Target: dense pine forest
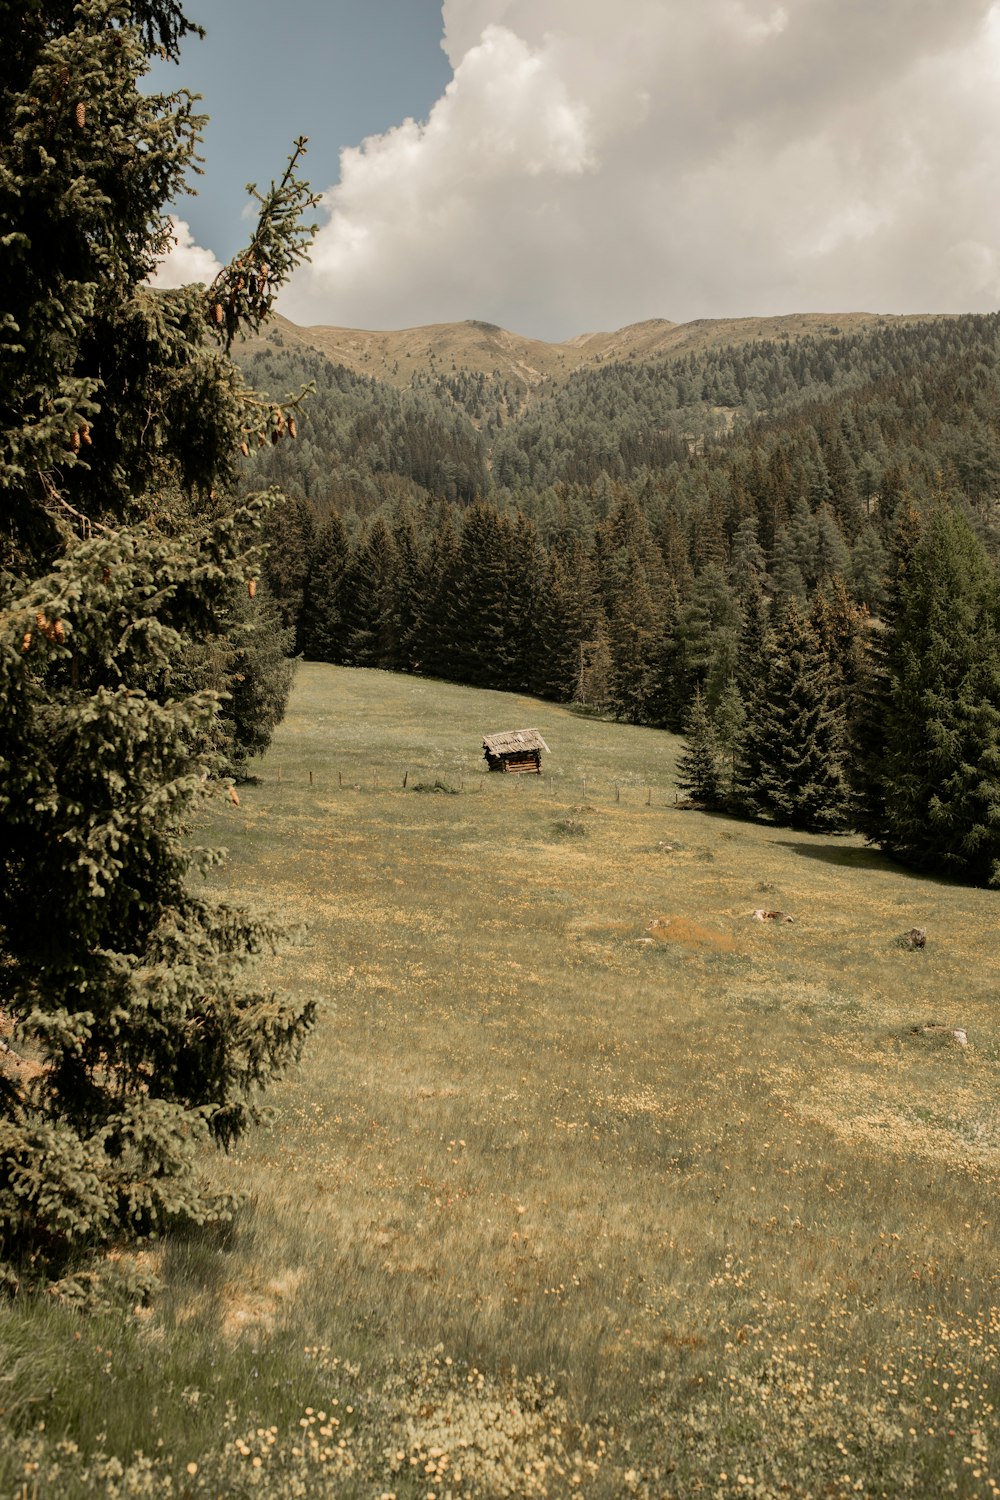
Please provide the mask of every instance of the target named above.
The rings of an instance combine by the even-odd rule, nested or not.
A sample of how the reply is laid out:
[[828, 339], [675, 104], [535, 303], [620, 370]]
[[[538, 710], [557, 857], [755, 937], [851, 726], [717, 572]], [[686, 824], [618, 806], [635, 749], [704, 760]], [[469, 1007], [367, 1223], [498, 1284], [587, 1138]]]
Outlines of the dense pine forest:
[[297, 651], [315, 660], [425, 674], [473, 685], [533, 693], [634, 722], [688, 733], [694, 770], [683, 786], [696, 800], [811, 830], [859, 828], [887, 849], [923, 867], [991, 879], [999, 852], [1000, 711], [997, 656], [1000, 459], [1000, 318], [968, 316], [758, 340], [662, 360], [609, 362], [530, 388], [506, 375], [421, 369], [402, 390], [334, 365], [321, 354], [276, 340], [241, 356], [245, 375], [277, 401], [309, 383], [299, 439], [254, 450], [244, 483], [278, 482], [290, 499], [271, 522], [267, 582]]

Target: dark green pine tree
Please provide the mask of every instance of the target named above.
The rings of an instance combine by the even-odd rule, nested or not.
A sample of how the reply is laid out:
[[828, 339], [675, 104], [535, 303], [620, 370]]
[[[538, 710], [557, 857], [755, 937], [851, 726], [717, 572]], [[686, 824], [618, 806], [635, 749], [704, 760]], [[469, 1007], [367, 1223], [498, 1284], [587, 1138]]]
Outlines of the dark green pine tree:
[[751, 577], [742, 597], [740, 633], [738, 637], [733, 685], [739, 697], [743, 712], [739, 735], [734, 741], [730, 753], [730, 794], [736, 806], [750, 811], [750, 794], [761, 778], [762, 766], [759, 760], [757, 743], [747, 733], [747, 716], [752, 705], [759, 700], [766, 701], [767, 687], [775, 650], [774, 634], [771, 625], [771, 603], [758, 580]]
[[578, 674], [572, 700], [587, 709], [602, 711], [610, 709], [612, 667], [606, 622], [602, 613], [598, 613], [592, 624], [592, 634], [583, 644], [580, 654]]
[[862, 527], [864, 516], [863, 506], [858, 493], [856, 469], [842, 434], [838, 432], [827, 439], [824, 445], [826, 462], [831, 488], [830, 505], [838, 523], [838, 528], [843, 538], [852, 543]]
[[333, 511], [319, 529], [312, 549], [304, 584], [302, 608], [299, 623], [299, 636], [303, 654], [307, 660], [340, 663], [344, 658], [344, 629], [342, 611], [341, 590], [349, 556], [349, 544], [340, 512]]
[[293, 645], [291, 629], [283, 628], [279, 610], [264, 585], [251, 580], [247, 589], [238, 586], [224, 620], [222, 675], [218, 688], [225, 693], [220, 719], [222, 738], [220, 746], [231, 774], [238, 779], [246, 779], [249, 759], [266, 753], [275, 729], [284, 717], [296, 664], [288, 657]]
[[852, 549], [849, 573], [853, 596], [875, 612], [882, 607], [887, 597], [886, 584], [889, 562], [889, 555], [880, 535], [877, 525], [866, 520]]
[[412, 648], [414, 660], [413, 669], [426, 675], [454, 679], [454, 673], [450, 632], [453, 599], [460, 582], [460, 556], [461, 540], [455, 520], [454, 506], [442, 502], [425, 552]]
[[720, 779], [725, 804], [738, 808], [739, 797], [737, 776], [742, 752], [747, 720], [746, 709], [734, 676], [726, 683], [713, 716], [722, 767]]
[[700, 805], [710, 809], [719, 807], [722, 796], [722, 781], [718, 743], [713, 723], [700, 689], [696, 688], [691, 701], [684, 729], [684, 745], [677, 764], [676, 785], [682, 792]]
[[10, 1047], [0, 1089], [0, 1281], [9, 1285], [56, 1270], [80, 1249], [228, 1210], [195, 1170], [198, 1141], [232, 1142], [255, 1118], [257, 1092], [297, 1053], [315, 1008], [259, 991], [245, 965], [276, 934], [245, 912], [219, 905], [198, 888], [197, 875], [214, 856], [192, 845], [189, 825], [202, 798], [224, 788], [218, 746], [226, 737], [219, 684], [247, 644], [236, 605], [260, 567], [247, 540], [264, 506], [223, 502], [240, 447], [288, 423], [284, 413], [246, 402], [224, 348], [239, 329], [256, 329], [303, 248], [298, 216], [309, 197], [293, 171], [259, 200], [259, 222], [248, 250], [209, 288], [155, 293], [145, 282], [170, 233], [165, 208], [180, 189], [198, 139], [189, 99], [144, 93], [137, 85], [152, 52], [173, 56], [188, 24], [173, 0], [39, 2], [4, 8], [0, 77], [0, 488], [0, 966]]
[[396, 557], [396, 564], [393, 581], [395, 635], [392, 658], [389, 664], [395, 671], [410, 672], [416, 670], [420, 657], [420, 632], [423, 592], [426, 584], [427, 563], [419, 535], [417, 519], [411, 507], [402, 505], [393, 519], [392, 533]]
[[867, 673], [867, 653], [869, 637], [869, 616], [866, 609], [852, 600], [844, 578], [836, 573], [825, 578], [817, 591], [810, 614], [810, 619], [822, 645], [831, 669], [835, 689], [850, 722], [856, 717], [858, 696]]
[[961, 512], [942, 498], [935, 505], [898, 578], [882, 652], [882, 690], [877, 701], [879, 731], [866, 744], [864, 829], [872, 839], [899, 858], [923, 870], [953, 874], [982, 883], [1000, 884], [1000, 587], [995, 569]]
[[608, 590], [610, 601], [608, 616], [608, 644], [611, 658], [610, 703], [616, 718], [631, 723], [646, 723], [648, 711], [648, 697], [655, 667], [662, 657], [661, 620], [647, 574], [637, 550], [631, 546], [616, 555]]
[[305, 590], [316, 539], [316, 517], [312, 507], [304, 498], [286, 499], [272, 509], [264, 526], [267, 544], [263, 576], [280, 612], [283, 625], [293, 631], [295, 650], [304, 651], [302, 616]]
[[740, 523], [733, 537], [729, 569], [730, 582], [738, 598], [742, 599], [744, 593], [756, 586], [762, 586], [766, 573], [767, 561], [765, 552], [759, 541], [759, 524], [755, 515], [747, 515]]
[[531, 691], [536, 680], [539, 655], [539, 604], [545, 576], [546, 555], [533, 522], [519, 510], [502, 518], [506, 541], [504, 590], [506, 602], [504, 612], [505, 637], [504, 650], [504, 677], [496, 679], [496, 685], [511, 691]]
[[582, 543], [574, 536], [549, 553], [538, 595], [537, 610], [537, 647], [533, 672], [532, 690], [542, 696], [562, 702], [571, 702], [576, 694], [589, 646], [594, 637], [594, 613], [590, 563]]
[[828, 505], [822, 505], [815, 516], [815, 549], [810, 570], [806, 575], [807, 583], [817, 584], [826, 579], [846, 574], [850, 564], [850, 554], [833, 511]]
[[[691, 594], [682, 607], [679, 625], [679, 634], [689, 695], [697, 685], [705, 692], [709, 679], [713, 676], [716, 701], [735, 651], [735, 640], [740, 621], [739, 605], [729, 585], [724, 568], [711, 562], [697, 574]], [[721, 672], [713, 671], [720, 656], [725, 663]]]
[[395, 582], [397, 555], [391, 531], [382, 516], [376, 516], [346, 568], [339, 593], [344, 630], [344, 660], [347, 665], [362, 667], [388, 667], [393, 659], [397, 634], [395, 611]]
[[506, 541], [499, 512], [489, 503], [480, 500], [466, 511], [438, 590], [433, 659], [440, 663], [447, 678], [476, 686], [492, 686], [502, 677], [505, 636], [505, 611]]
[[911, 503], [902, 502], [897, 506], [894, 531], [887, 549], [882, 611], [869, 628], [861, 675], [855, 693], [855, 711], [849, 726], [849, 777], [853, 788], [856, 826], [873, 842], [880, 842], [886, 831], [884, 763], [888, 745], [888, 732], [892, 690], [889, 655], [894, 639], [894, 625], [901, 612], [903, 591], [922, 529], [921, 519]]
[[533, 619], [535, 547], [534, 529], [525, 530], [522, 517], [510, 516], [481, 500], [465, 511], [459, 545], [444, 593], [438, 649], [445, 661], [449, 678], [474, 685], [509, 690], [523, 689], [527, 663], [527, 646], [535, 628]]
[[754, 698], [758, 685], [768, 672], [774, 648], [771, 626], [771, 604], [758, 579], [750, 579], [741, 599], [741, 616], [736, 655], [735, 681], [745, 705]]
[[845, 719], [837, 682], [817, 631], [792, 600], [774, 630], [774, 651], [766, 674], [759, 681], [748, 706], [738, 779], [741, 796], [751, 812], [768, 816], [780, 824], [811, 832], [833, 831], [848, 826], [850, 798], [845, 769]]
[[655, 726], [678, 733], [682, 730], [690, 699], [689, 688], [685, 672], [685, 655], [680, 633], [680, 616], [681, 610], [677, 588], [671, 578], [665, 587], [658, 635], [651, 648], [651, 664], [645, 700], [646, 721]]

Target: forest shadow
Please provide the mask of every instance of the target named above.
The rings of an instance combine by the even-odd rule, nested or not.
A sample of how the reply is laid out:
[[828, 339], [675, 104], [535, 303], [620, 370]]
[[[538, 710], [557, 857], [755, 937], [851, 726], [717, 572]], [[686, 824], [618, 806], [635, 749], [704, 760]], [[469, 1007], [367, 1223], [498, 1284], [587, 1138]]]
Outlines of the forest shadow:
[[864, 870], [879, 870], [896, 873], [913, 878], [927, 878], [874, 849], [865, 847], [823, 846], [810, 843], [801, 843], [790, 840], [773, 840], [775, 846], [785, 848], [798, 855], [844, 868]]
[[848, 869], [882, 871], [906, 879], [924, 884], [930, 883], [951, 888], [967, 888], [970, 883], [955, 876], [916, 869], [872, 848], [864, 847], [823, 846], [796, 842], [791, 840], [773, 840], [776, 846], [785, 848], [798, 855]]

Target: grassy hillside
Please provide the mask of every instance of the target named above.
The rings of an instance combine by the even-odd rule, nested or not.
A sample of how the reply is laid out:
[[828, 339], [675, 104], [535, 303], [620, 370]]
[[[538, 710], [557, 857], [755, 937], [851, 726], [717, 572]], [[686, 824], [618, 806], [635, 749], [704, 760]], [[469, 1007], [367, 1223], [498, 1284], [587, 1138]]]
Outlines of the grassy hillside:
[[611, 332], [585, 333], [560, 343], [547, 343], [474, 320], [391, 331], [364, 330], [322, 326], [302, 327], [278, 316], [243, 346], [250, 353], [269, 346], [312, 349], [356, 372], [403, 388], [419, 370], [446, 375], [455, 369], [491, 376], [495, 371], [532, 389], [548, 378], [560, 383], [576, 371], [611, 361], [650, 361], [690, 354], [699, 355], [733, 344], [857, 333], [879, 326], [901, 325], [928, 320], [931, 315], [893, 316], [865, 313], [828, 314], [812, 313], [761, 318], [701, 319], [684, 325], [654, 318]]
[[[326, 997], [321, 1024], [298, 1074], [276, 1092], [273, 1123], [209, 1169], [251, 1199], [226, 1237], [188, 1235], [148, 1254], [164, 1287], [134, 1320], [82, 1319], [59, 1307], [8, 1311], [0, 1328], [0, 1419], [17, 1439], [0, 1445], [0, 1490], [35, 1496], [114, 1494], [695, 1496], [987, 1496], [996, 1493], [1000, 1299], [995, 1210], [1000, 1160], [1000, 1022], [994, 978], [998, 895], [911, 877], [848, 838], [824, 840], [674, 807], [672, 737], [588, 719], [549, 704], [379, 673], [306, 665], [261, 777], [209, 832], [232, 849], [225, 889], [308, 927], [296, 946], [265, 965], [269, 978]], [[551, 748], [542, 778], [487, 776], [479, 753], [483, 732], [537, 725]], [[914, 926], [927, 928], [927, 947], [913, 952], [897, 940]], [[753, 921], [754, 908], [784, 909], [795, 921]], [[930, 1022], [968, 1030], [965, 1048], [947, 1031], [916, 1031]]]

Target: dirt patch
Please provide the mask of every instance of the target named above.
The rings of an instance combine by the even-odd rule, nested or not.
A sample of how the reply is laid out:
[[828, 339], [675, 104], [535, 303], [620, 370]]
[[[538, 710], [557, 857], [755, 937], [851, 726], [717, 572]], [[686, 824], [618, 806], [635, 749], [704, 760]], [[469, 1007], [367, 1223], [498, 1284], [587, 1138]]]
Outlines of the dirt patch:
[[739, 950], [736, 940], [728, 934], [702, 925], [684, 917], [665, 916], [652, 919], [646, 927], [646, 936], [656, 942], [676, 942], [688, 946], [724, 952], [735, 952]]
[[248, 1327], [258, 1327], [268, 1331], [274, 1327], [284, 1309], [295, 1297], [306, 1276], [305, 1268], [294, 1268], [268, 1282], [265, 1287], [252, 1291], [245, 1287], [230, 1287], [222, 1324], [222, 1333], [227, 1338], [235, 1338]]

